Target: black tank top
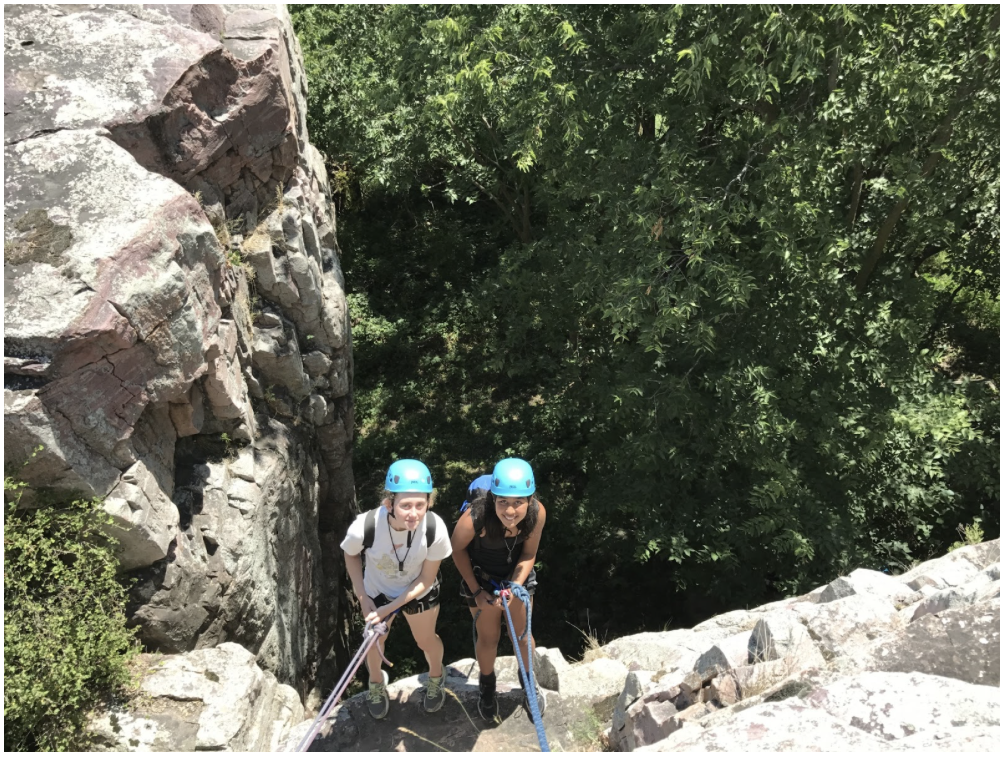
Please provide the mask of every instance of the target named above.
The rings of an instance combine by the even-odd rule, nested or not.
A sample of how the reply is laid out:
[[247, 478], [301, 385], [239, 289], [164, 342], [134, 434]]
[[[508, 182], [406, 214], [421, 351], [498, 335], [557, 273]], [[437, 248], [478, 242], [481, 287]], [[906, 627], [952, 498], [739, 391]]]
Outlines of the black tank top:
[[473, 566], [477, 566], [487, 574], [495, 578], [509, 578], [520, 558], [526, 538], [524, 533], [519, 533], [517, 537], [502, 539], [491, 539], [487, 536], [476, 536], [469, 545], [467, 549]]

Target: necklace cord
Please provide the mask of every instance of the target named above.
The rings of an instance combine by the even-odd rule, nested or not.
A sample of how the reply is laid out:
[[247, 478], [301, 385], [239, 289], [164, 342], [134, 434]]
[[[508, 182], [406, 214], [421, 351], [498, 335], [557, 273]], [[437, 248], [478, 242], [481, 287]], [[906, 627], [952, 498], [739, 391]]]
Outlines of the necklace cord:
[[392, 550], [398, 564], [399, 573], [404, 570], [404, 564], [409, 554], [414, 537], [414, 533], [410, 531], [407, 535], [407, 549], [404, 557], [400, 558], [398, 557], [392, 533], [393, 529], [390, 524], [390, 515], [386, 515], [386, 520], [388, 527]]

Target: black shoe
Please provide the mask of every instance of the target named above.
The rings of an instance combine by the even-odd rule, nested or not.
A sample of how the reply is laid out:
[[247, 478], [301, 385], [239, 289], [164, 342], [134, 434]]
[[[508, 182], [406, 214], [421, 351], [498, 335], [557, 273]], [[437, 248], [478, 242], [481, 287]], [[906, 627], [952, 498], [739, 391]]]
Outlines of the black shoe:
[[496, 696], [496, 677], [494, 671], [492, 674], [479, 676], [479, 692], [478, 711], [481, 717], [487, 721], [492, 721], [498, 718], [498, 702]]
[[[534, 718], [531, 711], [530, 701], [525, 684], [523, 676], [518, 672], [518, 677], [521, 687], [524, 692], [524, 697], [522, 705], [529, 720], [534, 724]], [[543, 716], [546, 708], [546, 699], [539, 685], [535, 681], [536, 700], [539, 714]]]

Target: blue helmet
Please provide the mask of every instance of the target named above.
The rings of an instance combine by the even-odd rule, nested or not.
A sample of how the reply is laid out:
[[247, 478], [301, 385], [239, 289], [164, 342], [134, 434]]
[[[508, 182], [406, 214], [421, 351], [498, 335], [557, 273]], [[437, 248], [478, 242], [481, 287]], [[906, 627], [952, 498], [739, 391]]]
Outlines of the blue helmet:
[[431, 473], [427, 466], [419, 460], [411, 459], [397, 460], [389, 467], [385, 483], [385, 490], [393, 493], [412, 492], [418, 492], [431, 493], [433, 488]]
[[535, 480], [531, 466], [525, 461], [519, 458], [507, 458], [497, 463], [493, 470], [491, 490], [495, 496], [506, 497], [515, 497], [530, 496], [535, 493]]

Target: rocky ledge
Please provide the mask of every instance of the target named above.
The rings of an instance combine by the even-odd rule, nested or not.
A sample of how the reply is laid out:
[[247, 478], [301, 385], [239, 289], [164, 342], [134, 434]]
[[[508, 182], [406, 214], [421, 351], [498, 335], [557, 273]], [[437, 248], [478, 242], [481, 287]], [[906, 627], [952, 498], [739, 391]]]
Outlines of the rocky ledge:
[[[536, 650], [536, 674], [547, 704], [543, 722], [553, 751], [875, 751], [914, 750], [993, 751], [999, 747], [1000, 541], [960, 549], [896, 577], [860, 569], [804, 596], [718, 616], [690, 629], [627, 636], [589, 650], [583, 661], [570, 663], [555, 649]], [[117, 750], [294, 750], [306, 733], [317, 710], [304, 710], [293, 691], [256, 667], [252, 655], [237, 645], [228, 644], [175, 657], [148, 656], [136, 698], [98, 714], [92, 727], [103, 748]], [[311, 748], [316, 751], [537, 751], [537, 737], [522, 708], [515, 657], [503, 655], [497, 662], [500, 720], [486, 723], [476, 714], [478, 668], [473, 659], [457, 660], [447, 667], [448, 700], [442, 710], [432, 715], [422, 711], [424, 676], [410, 676], [389, 685], [391, 711], [379, 722], [368, 716], [363, 693], [339, 704]]]
[[[997, 750], [999, 745], [1000, 541], [962, 548], [896, 577], [859, 569], [801, 597], [720, 615], [689, 629], [627, 636], [590, 651], [582, 662], [569, 663], [555, 650], [538, 649], [535, 668], [548, 703], [543, 720], [552, 750], [681, 751], [780, 751]], [[521, 706], [513, 656], [498, 660], [501, 723], [487, 724], [476, 715], [478, 669], [471, 658], [450, 664], [446, 686], [452, 694], [442, 712], [427, 716], [421, 709], [423, 677], [410, 677], [389, 685], [393, 707], [387, 719], [377, 722], [368, 716], [362, 694], [341, 704], [313, 747], [321, 751], [411, 750], [537, 751], [537, 737]], [[284, 747], [293, 747], [309, 726], [306, 721], [293, 729]]]

